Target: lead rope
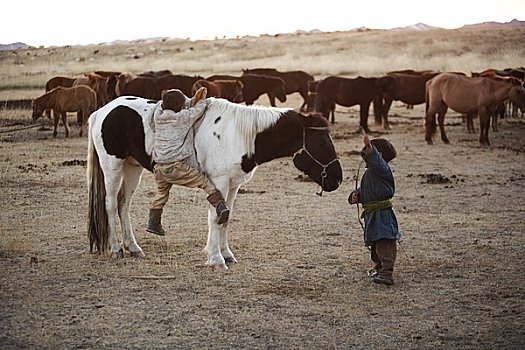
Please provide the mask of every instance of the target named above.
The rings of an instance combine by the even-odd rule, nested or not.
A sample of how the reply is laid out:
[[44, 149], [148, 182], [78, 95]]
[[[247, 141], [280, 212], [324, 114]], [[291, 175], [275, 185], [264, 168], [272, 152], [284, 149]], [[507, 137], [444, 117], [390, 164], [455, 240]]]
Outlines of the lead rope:
[[[306, 138], [306, 131], [307, 130], [303, 129], [303, 144], [301, 148], [297, 151], [294, 153], [293, 158], [294, 157], [302, 151], [304, 150], [305, 153], [313, 160], [319, 165], [322, 167], [321, 176], [321, 187], [319, 192], [316, 192], [316, 195], [321, 196], [323, 195], [324, 190], [323, 190], [325, 178], [327, 177], [326, 168], [336, 161], [338, 161], [337, 157], [335, 158], [325, 165], [320, 162], [307, 150], [305, 142]], [[308, 127], [311, 129], [321, 130], [325, 130], [328, 128], [324, 127]]]

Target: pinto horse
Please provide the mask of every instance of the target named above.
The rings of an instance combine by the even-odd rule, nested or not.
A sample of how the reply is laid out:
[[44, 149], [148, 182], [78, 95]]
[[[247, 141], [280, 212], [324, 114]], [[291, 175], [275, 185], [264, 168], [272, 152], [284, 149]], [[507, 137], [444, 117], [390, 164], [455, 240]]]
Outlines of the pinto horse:
[[79, 135], [82, 136], [87, 119], [97, 106], [97, 97], [95, 91], [88, 86], [82, 85], [68, 88], [64, 87], [57, 87], [37, 98], [32, 101], [32, 105], [33, 109], [32, 118], [35, 121], [40, 118], [45, 110], [53, 109], [54, 125], [53, 137], [56, 137], [59, 118], [60, 116], [65, 129], [65, 138], [69, 137], [70, 130], [67, 120], [67, 112], [80, 112], [82, 116]]
[[[226, 200], [231, 210], [240, 186], [250, 180], [258, 166], [277, 158], [293, 156], [294, 165], [309, 176], [327, 192], [337, 190], [342, 180], [342, 168], [337, 156], [325, 119], [321, 117], [307, 117], [290, 109], [241, 105], [210, 97], [205, 115], [195, 131], [195, 146], [199, 168], [210, 178]], [[91, 252], [104, 253], [108, 251], [115, 258], [122, 258], [124, 253], [120, 240], [117, 236], [117, 221], [119, 217], [123, 233], [123, 245], [134, 257], [144, 257], [144, 253], [135, 239], [130, 220], [130, 207], [132, 195], [139, 183], [144, 168], [152, 172], [151, 156], [154, 140], [154, 131], [152, 127], [152, 116], [159, 106], [159, 102], [132, 96], [122, 96], [112, 101], [92, 114], [89, 121], [89, 138], [87, 171], [89, 198], [89, 218], [88, 231]], [[228, 269], [226, 262], [238, 262], [229, 247], [227, 233], [228, 223], [218, 225], [215, 209], [209, 205], [208, 210], [209, 233], [205, 249], [208, 258], [207, 265], [220, 269]]]

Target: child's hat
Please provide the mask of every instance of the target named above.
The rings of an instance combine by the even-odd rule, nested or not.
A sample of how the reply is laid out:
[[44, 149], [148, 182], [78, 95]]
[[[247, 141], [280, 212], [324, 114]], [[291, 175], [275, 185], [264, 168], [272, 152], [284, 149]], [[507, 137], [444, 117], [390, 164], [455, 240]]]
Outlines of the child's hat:
[[392, 143], [385, 139], [381, 138], [375, 138], [370, 141], [373, 146], [381, 153], [383, 158], [387, 163], [389, 162], [397, 156], [397, 153], [395, 148], [392, 144]]

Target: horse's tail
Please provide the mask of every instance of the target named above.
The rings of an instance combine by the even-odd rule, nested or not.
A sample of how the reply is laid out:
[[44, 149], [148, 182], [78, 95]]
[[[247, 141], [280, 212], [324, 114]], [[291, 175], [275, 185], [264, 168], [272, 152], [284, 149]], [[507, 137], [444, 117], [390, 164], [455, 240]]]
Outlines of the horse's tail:
[[92, 130], [97, 114], [95, 111], [89, 118], [88, 137], [87, 177], [88, 197], [89, 204], [88, 215], [88, 234], [90, 245], [90, 252], [103, 253], [107, 250], [108, 244], [109, 229], [108, 218], [106, 210], [105, 200], [106, 192], [104, 180], [104, 175], [101, 168], [98, 155], [94, 145]]
[[429, 80], [425, 85], [425, 119], [426, 137], [427, 141], [431, 139], [433, 135], [435, 135], [437, 127], [436, 122], [435, 113], [433, 113], [430, 117], [429, 112], [430, 103], [429, 94], [429, 85], [431, 80]]

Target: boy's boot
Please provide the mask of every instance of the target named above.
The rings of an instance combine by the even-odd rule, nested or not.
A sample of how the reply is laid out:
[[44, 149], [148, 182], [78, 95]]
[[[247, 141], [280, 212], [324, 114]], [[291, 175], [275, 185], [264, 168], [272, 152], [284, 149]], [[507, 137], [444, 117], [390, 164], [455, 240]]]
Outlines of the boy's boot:
[[165, 236], [165, 231], [163, 228], [161, 223], [162, 209], [150, 209], [149, 214], [149, 218], [148, 225], [145, 231], [162, 236]]
[[218, 190], [213, 193], [207, 197], [207, 199], [212, 206], [215, 207], [218, 218], [217, 223], [220, 224], [226, 223], [228, 221], [230, 212], [228, 208], [220, 191], [219, 192]]

